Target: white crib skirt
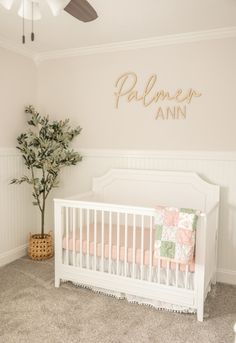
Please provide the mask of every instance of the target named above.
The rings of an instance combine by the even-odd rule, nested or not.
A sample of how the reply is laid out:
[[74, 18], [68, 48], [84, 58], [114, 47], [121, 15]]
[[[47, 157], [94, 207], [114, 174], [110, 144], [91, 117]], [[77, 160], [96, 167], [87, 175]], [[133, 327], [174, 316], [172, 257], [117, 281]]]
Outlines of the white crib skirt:
[[[171, 311], [186, 313], [196, 313], [196, 310], [194, 309], [160, 301], [141, 297], [123, 293], [120, 293], [110, 289], [105, 289], [73, 282], [77, 286], [84, 287], [92, 290], [95, 292], [100, 293], [114, 297], [118, 299], [125, 299], [131, 303], [136, 303], [153, 307], [157, 309], [163, 309]], [[186, 272], [180, 271], [178, 273], [178, 287], [190, 289], [194, 289], [194, 273], [188, 271], [187, 278], [187, 285], [186, 282]], [[87, 269], [94, 270], [94, 265], [95, 261], [94, 256], [82, 254], [82, 266], [80, 266], [80, 253], [75, 253], [75, 263], [77, 267], [81, 267]], [[141, 266], [135, 263], [135, 275], [133, 275], [133, 264], [127, 263], [126, 272], [126, 277], [133, 277], [137, 279], [141, 279]], [[111, 274], [122, 276], [125, 276], [124, 262], [119, 261], [117, 274], [117, 261], [111, 260]], [[65, 264], [73, 265], [73, 253], [69, 251], [69, 255], [64, 249], [63, 259]], [[164, 285], [167, 283], [167, 272], [166, 268], [160, 268], [160, 283]], [[176, 286], [176, 280], [175, 271], [169, 269], [169, 285]], [[152, 271], [151, 282], [157, 282], [158, 278], [157, 268], [153, 266]], [[149, 280], [149, 266], [143, 266], [143, 280]], [[109, 268], [109, 260], [104, 258], [103, 263], [103, 272], [108, 272]], [[96, 257], [96, 271], [101, 271], [101, 257]]]

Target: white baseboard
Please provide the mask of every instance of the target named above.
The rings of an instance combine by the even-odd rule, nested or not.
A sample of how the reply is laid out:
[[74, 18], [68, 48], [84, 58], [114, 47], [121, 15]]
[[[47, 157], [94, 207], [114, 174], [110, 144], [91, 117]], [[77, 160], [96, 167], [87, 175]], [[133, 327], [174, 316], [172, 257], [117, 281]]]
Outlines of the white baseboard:
[[0, 254], [0, 267], [12, 262], [15, 260], [24, 256], [27, 254], [27, 244], [21, 246], [6, 252]]
[[218, 269], [217, 272], [217, 282], [220, 282], [229, 284], [236, 285], [236, 271], [223, 269]]

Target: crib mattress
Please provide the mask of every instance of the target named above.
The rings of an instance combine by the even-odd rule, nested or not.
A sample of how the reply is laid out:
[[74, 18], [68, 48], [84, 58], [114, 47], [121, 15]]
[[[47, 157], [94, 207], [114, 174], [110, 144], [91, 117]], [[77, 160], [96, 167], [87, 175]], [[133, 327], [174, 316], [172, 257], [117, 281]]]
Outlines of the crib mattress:
[[[109, 225], [104, 224], [104, 230], [103, 247], [102, 244], [102, 229], [101, 224], [98, 223], [96, 227], [96, 250], [95, 247], [95, 233], [94, 224], [91, 224], [88, 231], [87, 226], [83, 226], [82, 231], [82, 254], [88, 254], [93, 257], [96, 252], [96, 257], [102, 257], [102, 247], [103, 249], [103, 257], [109, 260]], [[133, 254], [133, 227], [129, 226], [127, 228], [127, 263], [133, 263], [133, 255], [135, 259], [134, 263], [138, 265], [144, 264], [142, 265], [148, 266], [150, 262], [150, 228], [144, 228], [143, 232], [144, 236], [143, 247], [143, 255], [142, 257], [141, 236], [142, 231], [140, 227], [136, 227], [135, 238], [135, 254]], [[111, 231], [111, 259], [115, 260], [119, 259], [122, 263], [125, 259], [125, 226], [120, 225], [119, 232], [119, 249], [117, 246], [117, 226], [112, 224]], [[72, 233], [68, 234], [68, 239], [66, 233], [63, 237], [62, 242], [63, 249], [72, 251], [75, 249], [76, 253], [80, 253], [80, 245], [81, 247], [79, 230], [75, 229], [75, 243], [73, 248], [73, 237]], [[153, 267], [158, 266], [158, 261], [162, 269], [167, 267], [168, 260], [164, 259], [160, 259], [160, 263], [154, 255], [154, 250], [155, 230], [152, 230], [152, 239], [151, 262]], [[194, 260], [187, 265], [178, 263], [177, 266], [175, 262], [169, 262], [169, 268], [176, 271], [176, 267], [181, 271], [185, 271], [187, 266], [190, 272], [194, 272], [195, 268]], [[89, 251], [86, 250], [89, 246]]]

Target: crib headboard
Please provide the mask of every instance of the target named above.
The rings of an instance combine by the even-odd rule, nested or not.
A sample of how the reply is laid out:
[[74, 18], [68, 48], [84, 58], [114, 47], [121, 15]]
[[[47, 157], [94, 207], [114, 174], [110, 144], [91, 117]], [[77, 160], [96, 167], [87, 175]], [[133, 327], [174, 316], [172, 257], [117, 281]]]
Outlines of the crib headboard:
[[126, 169], [112, 169], [101, 177], [97, 177], [93, 179], [93, 191], [99, 201], [111, 203], [147, 207], [155, 207], [159, 205], [178, 207], [193, 208], [198, 209], [202, 211], [207, 212], [219, 202], [219, 186], [211, 184], [203, 180], [198, 174], [191, 172], [168, 171], [148, 170]]

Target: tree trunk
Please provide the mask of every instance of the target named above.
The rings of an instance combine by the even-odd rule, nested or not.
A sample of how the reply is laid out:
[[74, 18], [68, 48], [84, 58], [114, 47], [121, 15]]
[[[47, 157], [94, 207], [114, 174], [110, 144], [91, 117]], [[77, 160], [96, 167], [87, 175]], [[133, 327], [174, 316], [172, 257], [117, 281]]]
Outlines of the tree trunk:
[[41, 235], [43, 239], [44, 236], [44, 232], [45, 216], [45, 199], [43, 196], [43, 201], [41, 215]]
[[41, 235], [43, 239], [44, 233], [44, 223], [45, 213], [44, 208], [41, 212]]

